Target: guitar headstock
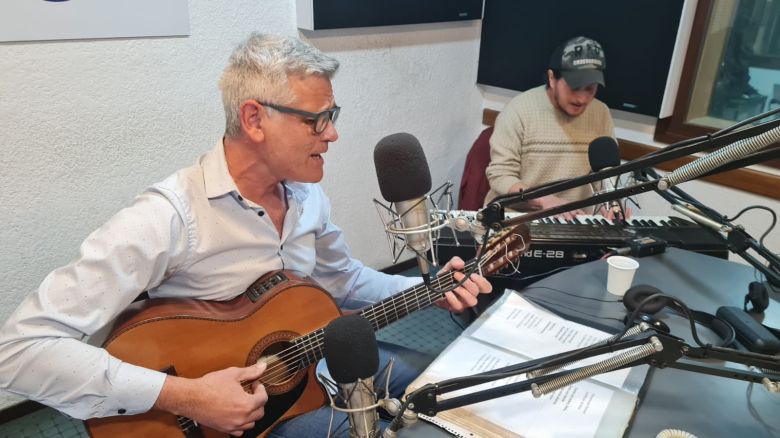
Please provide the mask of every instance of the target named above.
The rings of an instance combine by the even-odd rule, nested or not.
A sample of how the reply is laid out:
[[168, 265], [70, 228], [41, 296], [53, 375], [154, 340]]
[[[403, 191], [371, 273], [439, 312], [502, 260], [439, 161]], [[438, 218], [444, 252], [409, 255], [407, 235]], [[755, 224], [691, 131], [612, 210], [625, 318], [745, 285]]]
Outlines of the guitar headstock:
[[512, 228], [499, 231], [490, 237], [485, 251], [482, 255], [478, 255], [482, 275], [492, 275], [519, 257], [528, 250], [531, 242], [530, 235], [530, 231], [527, 224], [521, 224]]

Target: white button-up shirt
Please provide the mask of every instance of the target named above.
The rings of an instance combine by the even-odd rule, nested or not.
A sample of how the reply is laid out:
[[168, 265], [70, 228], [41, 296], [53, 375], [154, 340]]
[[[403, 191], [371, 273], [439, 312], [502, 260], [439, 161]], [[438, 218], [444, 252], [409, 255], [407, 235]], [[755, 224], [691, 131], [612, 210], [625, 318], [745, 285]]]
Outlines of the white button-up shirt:
[[272, 270], [289, 269], [314, 278], [342, 305], [348, 302], [353, 306], [372, 303], [418, 283], [419, 279], [385, 275], [367, 267], [351, 257], [341, 229], [330, 222], [330, 203], [318, 184], [284, 183], [288, 207], [281, 236], [261, 207], [242, 197], [228, 171], [221, 142], [192, 166], [178, 172], [139, 195], [133, 202], [86, 238], [75, 261], [48, 274], [36, 292], [26, 298], [0, 331], [0, 388], [36, 400], [79, 419], [146, 412], [155, 404], [166, 375], [159, 371], [146, 369], [116, 359], [104, 350], [81, 342], [112, 320], [144, 290], [151, 297], [184, 297], [211, 300], [228, 300], [240, 294], [261, 275]]

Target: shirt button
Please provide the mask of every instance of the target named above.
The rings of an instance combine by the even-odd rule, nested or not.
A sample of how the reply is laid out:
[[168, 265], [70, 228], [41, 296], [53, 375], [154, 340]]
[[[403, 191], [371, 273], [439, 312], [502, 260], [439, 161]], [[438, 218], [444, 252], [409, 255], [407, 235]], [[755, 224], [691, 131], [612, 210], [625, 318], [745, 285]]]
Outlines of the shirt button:
[[261, 210], [262, 211], [258, 211], [258, 216], [263, 217], [265, 214], [265, 212]]
[[126, 413], [126, 409], [122, 408], [121, 407], [118, 411], [118, 415], [119, 414], [121, 415]]

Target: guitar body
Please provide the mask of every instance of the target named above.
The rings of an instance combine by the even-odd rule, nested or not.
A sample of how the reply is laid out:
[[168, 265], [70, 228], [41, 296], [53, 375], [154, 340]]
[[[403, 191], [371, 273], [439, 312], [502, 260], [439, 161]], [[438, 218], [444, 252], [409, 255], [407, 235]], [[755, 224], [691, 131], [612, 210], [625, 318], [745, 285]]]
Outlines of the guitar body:
[[[277, 271], [261, 277], [253, 286], [260, 284], [263, 292], [254, 303], [246, 293], [228, 302], [213, 302], [191, 299], [152, 299], [136, 303], [120, 316], [104, 346], [110, 354], [126, 362], [184, 377], [195, 378], [213, 371], [256, 363], [258, 359], [290, 347], [292, 339], [321, 328], [342, 314], [330, 295], [318, 285], [302, 279], [287, 271]], [[143, 414], [100, 418], [85, 421], [90, 436], [97, 438], [146, 437], [224, 437], [229, 436], [196, 424], [188, 419], [153, 410]], [[265, 416], [254, 431], [263, 435], [281, 421], [318, 408], [324, 404], [326, 397], [314, 376], [314, 365], [286, 374], [283, 379], [268, 381], [261, 377], [269, 394]]]
[[[262, 358], [269, 365], [260, 379], [269, 395], [264, 416], [246, 436], [264, 436], [279, 422], [324, 406], [326, 398], [315, 377], [314, 364], [324, 356], [323, 327], [342, 314], [332, 297], [321, 287], [288, 271], [275, 271], [261, 277], [242, 295], [228, 302], [212, 302], [193, 299], [151, 299], [133, 304], [119, 316], [103, 346], [112, 355], [126, 362], [184, 377], [196, 378], [213, 371], [253, 364]], [[228, 436], [197, 424], [189, 419], [157, 411], [132, 416], [124, 415], [88, 420], [86, 426], [90, 436], [96, 438], [151, 437], [155, 438]], [[366, 318], [376, 330], [429, 305], [457, 286], [453, 273], [445, 273], [433, 279], [432, 287], [420, 284], [360, 310], [360, 315]], [[493, 235], [492, 242], [479, 250], [477, 258], [467, 264], [465, 268], [488, 276], [522, 255], [530, 243], [530, 234], [526, 224]]]

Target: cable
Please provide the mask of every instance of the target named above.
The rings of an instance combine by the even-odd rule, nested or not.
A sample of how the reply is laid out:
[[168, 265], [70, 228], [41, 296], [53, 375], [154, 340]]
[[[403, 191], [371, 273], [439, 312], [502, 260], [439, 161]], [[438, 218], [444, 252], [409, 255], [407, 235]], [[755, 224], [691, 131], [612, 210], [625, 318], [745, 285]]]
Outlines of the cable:
[[453, 312], [449, 312], [450, 317], [453, 323], [455, 323], [461, 330], [465, 330], [465, 327], [462, 325], [457, 321]]
[[541, 273], [525, 276], [526, 277], [515, 278], [514, 275], [517, 271], [513, 273], [507, 274], [503, 274], [500, 271], [490, 277], [505, 278], [509, 278], [513, 279], [518, 282], [537, 277], [542, 276], [550, 275], [554, 273], [570, 269], [573, 266], [564, 266], [556, 268]]
[[[597, 298], [580, 296], [573, 293], [558, 289], [550, 287], [544, 286], [539, 286], [533, 285], [523, 289], [526, 291], [532, 289], [543, 289], [550, 290], [567, 295], [577, 298], [590, 300], [608, 303], [622, 303], [622, 300], [610, 300]], [[532, 296], [528, 298], [533, 298]]]
[[[661, 293], [657, 294], [653, 294], [646, 297], [638, 303], [637, 307], [633, 311], [628, 318], [627, 321], [634, 321], [640, 312], [641, 314], [641, 309], [651, 302], [657, 299], [663, 299], [668, 302], [667, 306], [675, 310], [683, 316], [687, 317], [689, 321], [692, 336], [695, 342], [701, 347], [707, 349], [712, 349], [712, 344], [704, 344], [699, 337], [696, 328], [696, 322], [689, 308], [680, 300], [672, 296]], [[615, 336], [615, 339], [619, 339], [625, 334], [629, 327], [627, 323], [620, 333]]]
[[771, 209], [765, 206], [759, 205], [753, 205], [744, 208], [733, 217], [729, 218], [724, 215], [723, 219], [727, 221], [732, 221], [737, 219], [744, 213], [750, 210], [757, 209], [768, 211], [772, 217], [772, 221], [770, 225], [766, 231], [760, 236], [759, 243], [764, 247], [764, 240], [769, 233], [773, 230], [776, 225], [777, 221], [777, 216], [775, 212]]
[[655, 438], [697, 438], [696, 436], [686, 431], [678, 429], [664, 429], [657, 434]]
[[[608, 317], [599, 316], [587, 313], [577, 309], [562, 305], [561, 304], [546, 300], [536, 297], [527, 297], [528, 300], [534, 302], [538, 302], [562, 308], [585, 315], [594, 318], [606, 320], [611, 320], [618, 321], [624, 323], [623, 319]], [[624, 330], [623, 334], [626, 332]]]

